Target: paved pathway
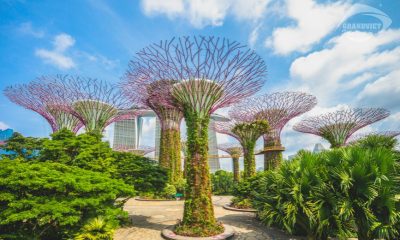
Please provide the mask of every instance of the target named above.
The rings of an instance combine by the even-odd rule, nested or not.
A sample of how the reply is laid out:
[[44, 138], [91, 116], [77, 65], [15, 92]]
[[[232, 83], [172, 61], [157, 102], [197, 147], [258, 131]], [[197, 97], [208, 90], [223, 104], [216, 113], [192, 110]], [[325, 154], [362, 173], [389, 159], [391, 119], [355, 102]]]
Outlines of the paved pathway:
[[[114, 240], [159, 240], [163, 239], [160, 235], [161, 230], [168, 226], [176, 224], [177, 220], [182, 218], [183, 210], [183, 201], [158, 201], [160, 202], [137, 201], [131, 198], [126, 204], [124, 208], [128, 212], [132, 222], [132, 226], [117, 230], [115, 236]], [[216, 217], [222, 222], [233, 226], [236, 232], [234, 240], [269, 240], [267, 239], [281, 240], [296, 239], [276, 229], [268, 228], [260, 224], [255, 218], [253, 213], [246, 213], [229, 211], [222, 208], [223, 205], [230, 202], [230, 197], [226, 196], [214, 196], [213, 200]]]

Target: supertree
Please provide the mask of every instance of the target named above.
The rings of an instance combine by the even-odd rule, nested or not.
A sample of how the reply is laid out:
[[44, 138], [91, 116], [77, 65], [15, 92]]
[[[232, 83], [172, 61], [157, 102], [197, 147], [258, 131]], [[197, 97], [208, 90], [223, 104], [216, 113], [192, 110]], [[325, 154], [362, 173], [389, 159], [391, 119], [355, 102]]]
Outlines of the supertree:
[[178, 181], [182, 178], [182, 170], [180, 138], [180, 125], [183, 118], [183, 114], [177, 107], [166, 105], [159, 101], [158, 96], [159, 94], [164, 95], [170, 94], [170, 90], [177, 81], [167, 80], [161, 80], [150, 83], [147, 85], [143, 85], [140, 81], [136, 81], [135, 77], [128, 72], [124, 80], [121, 84], [121, 88], [125, 95], [136, 105], [146, 108], [152, 109], [156, 114], [161, 126], [160, 132], [159, 159], [159, 165], [167, 169], [169, 174], [169, 180], [172, 184]]
[[307, 118], [294, 125], [293, 129], [300, 132], [308, 133], [323, 137], [331, 144], [331, 148], [335, 148], [343, 146], [352, 134], [358, 130], [366, 126], [385, 118], [389, 116], [389, 111], [382, 108], [345, 108], [332, 112]]
[[178, 81], [173, 85], [169, 95], [158, 94], [158, 98], [161, 103], [179, 108], [183, 113], [187, 127], [187, 185], [185, 195], [185, 203], [183, 221], [176, 227], [175, 232], [197, 235], [209, 235], [222, 231], [222, 227], [216, 221], [211, 200], [211, 186], [209, 176], [209, 171], [207, 151], [208, 139], [208, 125], [210, 121], [210, 114], [221, 108], [235, 103], [259, 90], [263, 84], [266, 73], [266, 67], [264, 61], [253, 51], [237, 42], [215, 37], [201, 37], [183, 37], [152, 44], [138, 52], [135, 59], [130, 62], [128, 73], [132, 79], [148, 86], [152, 83], [165, 79]]
[[391, 138], [395, 138], [395, 137], [400, 135], [400, 131], [373, 131], [375, 132], [361, 133], [356, 133], [351, 136], [346, 142], [346, 145], [349, 145], [354, 143], [369, 136], [373, 135], [386, 136]]
[[243, 151], [241, 146], [237, 144], [233, 143], [227, 143], [223, 144], [219, 144], [217, 148], [227, 153], [231, 156], [232, 160], [233, 169], [234, 177], [234, 182], [239, 182], [240, 178], [239, 159], [243, 154]]
[[[242, 115], [242, 120], [237, 113], [236, 117], [229, 122], [217, 122], [215, 125], [215, 129], [217, 132], [231, 136], [238, 140], [242, 147], [244, 160], [244, 178], [246, 179], [251, 177], [255, 175], [256, 171], [255, 157], [254, 152], [256, 145], [256, 140], [264, 134], [268, 133], [269, 129], [269, 123], [265, 120], [256, 120], [258, 119], [250, 120], [247, 115]], [[230, 113], [233, 111], [235, 110], [231, 110]]]
[[154, 149], [156, 148], [149, 146], [142, 145], [134, 149], [121, 147], [117, 148], [115, 148], [116, 151], [125, 152], [130, 152], [140, 156], [143, 156], [156, 150]]
[[134, 109], [128, 100], [116, 86], [107, 82], [96, 79], [65, 75], [58, 75], [54, 76], [44, 76], [40, 78], [41, 82], [46, 82], [46, 87], [43, 91], [46, 95], [54, 98], [49, 98], [49, 101], [56, 99], [60, 99], [58, 104], [54, 107], [60, 111], [71, 113], [81, 121], [85, 127], [85, 131], [101, 134], [106, 126], [116, 121], [130, 118], [139, 113], [138, 109]]
[[272, 169], [278, 166], [282, 160], [282, 153], [285, 149], [281, 143], [281, 132], [283, 128], [291, 119], [312, 109], [317, 103], [317, 98], [307, 93], [297, 92], [275, 92], [277, 93], [266, 94], [261, 96], [248, 99], [235, 106], [235, 110], [230, 113], [234, 119], [235, 115], [256, 117], [258, 119], [263, 119], [268, 121], [271, 130], [266, 134], [263, 135], [264, 141], [264, 149], [260, 152], [264, 154], [264, 169], [267, 170]]
[[29, 82], [31, 83], [5, 87], [4, 93], [11, 101], [25, 108], [33, 111], [39, 114], [46, 119], [50, 126], [53, 132], [57, 131], [63, 128], [70, 130], [76, 133], [84, 124], [76, 117], [70, 113], [63, 110], [60, 105], [65, 105], [61, 99], [55, 91], [49, 92], [44, 91], [49, 87], [46, 83], [42, 83], [35, 81]]

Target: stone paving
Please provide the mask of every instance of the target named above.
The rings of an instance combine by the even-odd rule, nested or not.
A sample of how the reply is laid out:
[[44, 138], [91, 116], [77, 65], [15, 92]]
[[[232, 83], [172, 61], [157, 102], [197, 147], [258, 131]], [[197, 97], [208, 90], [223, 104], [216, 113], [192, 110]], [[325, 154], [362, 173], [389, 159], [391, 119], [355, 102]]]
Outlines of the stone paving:
[[[161, 230], [168, 226], [176, 224], [177, 220], [182, 218], [183, 210], [183, 201], [138, 201], [131, 198], [126, 204], [124, 208], [129, 214], [132, 224], [131, 226], [119, 229], [116, 231], [114, 239], [119, 240], [159, 240], [163, 239], [160, 234]], [[215, 214], [219, 221], [234, 227], [236, 234], [232, 239], [239, 240], [266, 240], [270, 239], [281, 240], [285, 240], [289, 239], [294, 240], [295, 238], [286, 234], [279, 230], [262, 226], [255, 218], [255, 213], [235, 212], [223, 209], [223, 205], [230, 202], [230, 196], [214, 196], [213, 199]]]

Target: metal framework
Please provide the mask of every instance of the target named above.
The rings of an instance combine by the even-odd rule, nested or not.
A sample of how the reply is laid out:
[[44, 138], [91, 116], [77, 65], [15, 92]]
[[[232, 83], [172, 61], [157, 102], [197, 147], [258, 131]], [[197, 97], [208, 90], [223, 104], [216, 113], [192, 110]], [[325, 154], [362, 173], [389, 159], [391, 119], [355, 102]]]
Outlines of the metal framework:
[[270, 126], [270, 132], [263, 136], [267, 146], [281, 146], [280, 135], [283, 127], [292, 119], [312, 109], [317, 104], [317, 100], [315, 96], [301, 92], [275, 92], [277, 93], [267, 94], [261, 96], [248, 99], [243, 101], [239, 104], [229, 113], [233, 118], [238, 117], [247, 117], [267, 120]]
[[390, 114], [388, 110], [381, 108], [346, 108], [329, 113], [307, 118], [296, 124], [293, 129], [300, 132], [313, 134], [324, 138], [330, 143], [332, 148], [343, 146], [353, 133], [366, 126], [376, 122], [389, 116]]
[[245, 118], [253, 118], [267, 120], [271, 130], [266, 134], [263, 135], [264, 141], [264, 149], [259, 153], [264, 155], [264, 169], [266, 170], [274, 168], [278, 166], [282, 160], [282, 152], [284, 148], [281, 143], [281, 132], [283, 128], [291, 119], [312, 109], [317, 104], [317, 100], [315, 96], [301, 92], [278, 92], [269, 94], [247, 99], [243, 101], [232, 109], [229, 114], [234, 118], [236, 117]]
[[66, 128], [76, 133], [83, 125], [83, 124], [77, 117], [66, 111], [64, 111], [64, 106], [68, 104], [61, 99], [58, 92], [60, 89], [54, 86], [53, 91], [45, 91], [51, 88], [50, 84], [46, 82], [41, 83], [41, 82], [34, 81], [27, 84], [15, 85], [6, 87], [3, 94], [8, 97], [13, 102], [27, 109], [34, 111], [46, 119], [54, 133], [62, 128]]
[[60, 75], [54, 76], [45, 76], [37, 79], [47, 84], [37, 84], [43, 86], [42, 92], [47, 96], [48, 100], [60, 103], [55, 107], [59, 110], [70, 113], [79, 119], [85, 127], [85, 131], [96, 131], [101, 133], [105, 127], [114, 122], [119, 120], [128, 119], [140, 112], [136, 109], [132, 109], [129, 101], [116, 86], [105, 81], [92, 78], [85, 78], [77, 76]]
[[113, 150], [117, 151], [126, 152], [130, 152], [135, 154], [138, 155], [143, 156], [147, 154], [155, 151], [155, 148], [150, 146], [139, 146], [138, 148], [134, 149], [123, 147], [118, 147]]
[[218, 149], [219, 149], [229, 154], [232, 159], [232, 165], [234, 176], [234, 180], [235, 182], [239, 182], [240, 178], [239, 157], [243, 156], [243, 149], [239, 144], [229, 143], [224, 143], [226, 144], [222, 144], [218, 145]]
[[126, 77], [134, 80], [141, 89], [136, 89], [140, 92], [145, 92], [147, 87], [152, 83], [164, 79], [177, 81], [172, 90], [172, 97], [164, 96], [158, 93], [159, 101], [163, 104], [181, 107], [185, 104], [191, 106], [199, 112], [211, 113], [218, 109], [235, 103], [242, 99], [251, 95], [260, 89], [264, 82], [264, 78], [266, 74], [266, 67], [264, 62], [256, 53], [240, 43], [223, 38], [198, 36], [200, 37], [181, 37], [155, 43], [145, 48], [138, 52], [136, 58], [130, 62], [128, 71]]
[[187, 229], [206, 228], [212, 231], [219, 228], [215, 218], [211, 198], [211, 184], [209, 179], [208, 150], [208, 128], [211, 113], [218, 109], [235, 103], [253, 94], [262, 87], [266, 73], [266, 67], [264, 61], [253, 51], [237, 42], [223, 38], [198, 36], [200, 37], [180, 37], [150, 45], [137, 53], [135, 59], [130, 62], [126, 77], [137, 81], [139, 85], [143, 87], [143, 93], [153, 83], [162, 80], [177, 81], [172, 87], [169, 94], [157, 93], [157, 102], [165, 105], [179, 108], [183, 113], [187, 127], [188, 143], [187, 160], [185, 166], [188, 187], [186, 188], [184, 214], [181, 226], [185, 226]]
[[385, 136], [389, 137], [394, 138], [400, 135], [400, 131], [376, 131], [374, 132], [353, 134], [346, 142], [346, 145], [348, 145], [356, 142], [369, 136], [374, 135]]

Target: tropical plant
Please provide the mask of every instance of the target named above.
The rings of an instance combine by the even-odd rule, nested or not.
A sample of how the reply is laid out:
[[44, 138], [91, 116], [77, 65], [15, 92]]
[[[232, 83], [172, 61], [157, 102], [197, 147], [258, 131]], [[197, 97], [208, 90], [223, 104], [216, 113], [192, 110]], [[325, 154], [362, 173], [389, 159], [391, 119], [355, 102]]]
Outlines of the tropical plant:
[[211, 179], [213, 194], [216, 195], [231, 195], [233, 191], [234, 185], [235, 185], [233, 177], [233, 173], [222, 170], [219, 170], [212, 174], [211, 175]]
[[87, 220], [99, 216], [104, 216], [114, 228], [128, 215], [121, 210], [123, 201], [115, 201], [121, 197], [128, 197], [134, 194], [132, 187], [119, 180], [112, 179], [99, 173], [57, 163], [49, 162], [31, 162], [12, 160], [1, 160], [0, 165], [0, 238], [13, 239], [62, 239], [71, 237], [79, 231]]
[[101, 216], [91, 219], [86, 223], [75, 237], [74, 239], [77, 240], [112, 240], [113, 238], [114, 231], [114, 227], [110, 224]]

